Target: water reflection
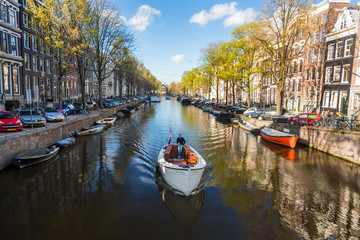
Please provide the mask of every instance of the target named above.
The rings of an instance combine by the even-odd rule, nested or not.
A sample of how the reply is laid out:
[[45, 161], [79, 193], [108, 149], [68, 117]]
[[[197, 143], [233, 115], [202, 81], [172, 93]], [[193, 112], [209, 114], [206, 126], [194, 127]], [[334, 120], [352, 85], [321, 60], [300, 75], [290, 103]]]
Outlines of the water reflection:
[[[0, 173], [0, 239], [62, 239], [66, 238], [101, 239], [121, 238], [126, 239], [148, 238], [153, 239], [290, 239], [324, 239], [334, 237], [341, 239], [358, 238], [360, 234], [360, 172], [359, 167], [323, 153], [305, 148], [296, 148], [291, 153], [262, 142], [261, 138], [244, 132], [235, 127], [217, 122], [214, 117], [193, 106], [181, 106], [177, 101], [164, 101], [159, 104], [148, 105], [127, 118], [117, 121], [116, 126], [100, 135], [81, 138], [75, 146], [59, 153], [59, 158], [51, 162], [24, 169], [8, 168]], [[159, 188], [155, 181], [155, 167], [158, 154], [167, 139], [169, 126], [175, 135], [181, 132], [186, 139], [212, 166], [214, 179], [207, 188], [189, 200], [180, 197], [160, 188], [160, 195], [165, 199], [164, 204], [159, 197]], [[160, 226], [164, 226], [160, 235], [156, 230]]]
[[191, 229], [198, 217], [204, 201], [204, 192], [202, 191], [194, 195], [187, 197], [182, 196], [174, 193], [174, 192], [163, 187], [159, 186], [159, 190], [161, 198], [165, 205], [168, 209], [171, 214], [176, 220], [184, 229], [188, 233], [190, 233]]

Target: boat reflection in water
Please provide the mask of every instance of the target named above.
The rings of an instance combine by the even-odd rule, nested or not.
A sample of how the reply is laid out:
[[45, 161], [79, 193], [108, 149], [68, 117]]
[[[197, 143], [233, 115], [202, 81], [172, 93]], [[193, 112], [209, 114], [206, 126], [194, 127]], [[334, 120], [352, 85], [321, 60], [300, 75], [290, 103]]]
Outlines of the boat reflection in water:
[[204, 201], [204, 191], [201, 191], [196, 194], [187, 197], [177, 194], [163, 186], [159, 185], [159, 191], [162, 199], [165, 205], [168, 209], [171, 214], [176, 220], [185, 230], [188, 233], [190, 233], [192, 228], [198, 217]]
[[291, 161], [291, 162], [295, 162], [295, 150], [290, 148], [285, 147], [277, 144], [272, 143], [262, 138], [261, 138], [260, 142], [278, 155]]

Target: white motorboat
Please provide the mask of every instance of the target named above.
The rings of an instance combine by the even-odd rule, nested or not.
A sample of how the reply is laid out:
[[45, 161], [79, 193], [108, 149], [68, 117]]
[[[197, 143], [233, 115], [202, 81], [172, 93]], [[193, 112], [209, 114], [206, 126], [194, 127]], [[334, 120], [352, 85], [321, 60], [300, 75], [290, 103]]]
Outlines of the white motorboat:
[[195, 149], [188, 145], [184, 145], [182, 151], [181, 156], [182, 157], [178, 158], [178, 145], [169, 144], [164, 146], [161, 150], [158, 157], [158, 163], [159, 169], [163, 178], [171, 187], [187, 196], [191, 195], [193, 191], [197, 189], [199, 185], [202, 175], [206, 166], [206, 161], [202, 157]]
[[105, 124], [112, 126], [113, 126], [117, 118], [113, 117], [109, 117], [107, 118], [101, 119], [96, 122], [96, 124], [100, 125]]
[[107, 125], [94, 125], [96, 126], [92, 126], [87, 128], [83, 128], [78, 134], [80, 136], [90, 135], [97, 134], [103, 132], [105, 127], [107, 127]]

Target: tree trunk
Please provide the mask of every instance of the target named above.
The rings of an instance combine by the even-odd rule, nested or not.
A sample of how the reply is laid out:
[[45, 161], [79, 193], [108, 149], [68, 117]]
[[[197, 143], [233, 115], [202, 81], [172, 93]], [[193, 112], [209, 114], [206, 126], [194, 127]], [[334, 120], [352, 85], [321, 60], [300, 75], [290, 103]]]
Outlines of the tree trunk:
[[276, 111], [276, 115], [281, 115], [282, 98], [282, 90], [278, 88], [277, 91], [277, 100]]
[[247, 100], [248, 108], [252, 107], [251, 106], [251, 89], [248, 83], [247, 89], [247, 93], [248, 97]]
[[225, 105], [227, 105], [228, 101], [228, 83], [226, 80], [225, 89]]
[[59, 110], [61, 110], [62, 106], [62, 78], [59, 74], [58, 78], [57, 83], [58, 81], [58, 85], [59, 97], [58, 95], [59, 101]]
[[235, 82], [233, 82], [232, 87], [232, 91], [233, 97], [232, 95], [233, 101], [233, 105], [235, 105]]

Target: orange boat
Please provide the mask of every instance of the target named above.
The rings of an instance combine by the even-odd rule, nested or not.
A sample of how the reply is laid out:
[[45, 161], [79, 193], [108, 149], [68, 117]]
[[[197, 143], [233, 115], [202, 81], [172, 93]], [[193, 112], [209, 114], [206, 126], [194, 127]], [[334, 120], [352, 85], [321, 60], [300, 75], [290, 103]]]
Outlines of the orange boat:
[[260, 133], [262, 137], [266, 140], [274, 143], [292, 148], [294, 148], [295, 147], [298, 140], [298, 138], [297, 136], [292, 134], [286, 133], [276, 130], [272, 128], [266, 127], [264, 127], [260, 129]]
[[265, 146], [278, 155], [279, 155], [284, 158], [290, 160], [291, 162], [295, 162], [295, 150], [287, 147], [278, 145], [261, 138], [260, 142]]

